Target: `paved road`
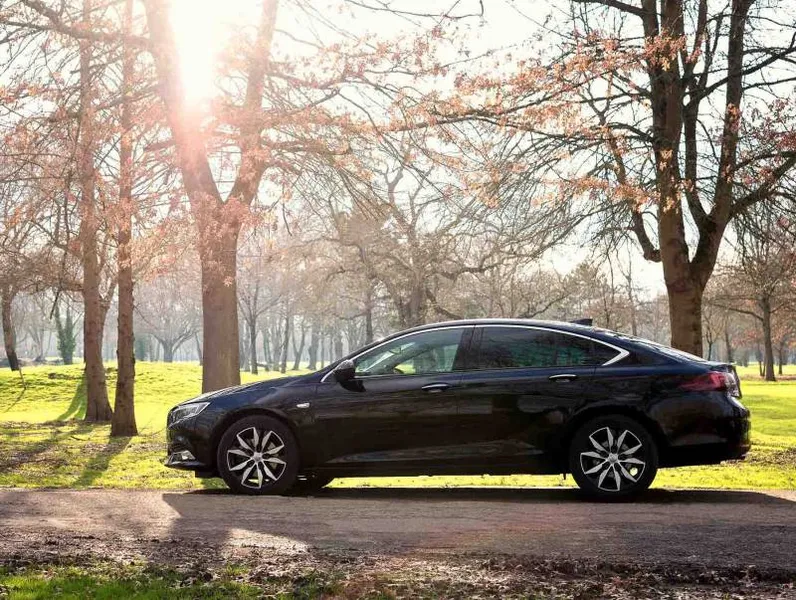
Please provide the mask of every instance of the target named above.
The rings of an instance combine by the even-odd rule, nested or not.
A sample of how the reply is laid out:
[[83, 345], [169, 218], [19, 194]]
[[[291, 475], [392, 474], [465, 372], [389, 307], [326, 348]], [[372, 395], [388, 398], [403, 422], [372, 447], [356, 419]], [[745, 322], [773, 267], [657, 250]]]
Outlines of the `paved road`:
[[328, 489], [314, 497], [238, 497], [223, 493], [181, 493], [118, 490], [54, 491], [0, 490], [0, 553], [14, 552], [16, 546], [50, 544], [91, 544], [80, 540], [94, 539], [103, 545], [138, 541], [193, 541], [221, 546], [249, 545], [278, 548], [285, 551], [317, 548], [355, 550], [383, 553], [494, 553], [595, 559], [626, 562], [681, 562], [722, 565], [749, 565], [796, 570], [796, 492], [652, 491], [638, 503], [600, 504], [582, 501], [574, 490], [506, 489]]

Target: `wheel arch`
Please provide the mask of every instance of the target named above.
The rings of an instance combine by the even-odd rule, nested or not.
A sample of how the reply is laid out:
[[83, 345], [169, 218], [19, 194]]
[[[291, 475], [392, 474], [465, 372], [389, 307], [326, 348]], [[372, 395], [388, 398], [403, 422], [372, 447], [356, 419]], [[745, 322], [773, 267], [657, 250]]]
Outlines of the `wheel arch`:
[[582, 425], [595, 418], [611, 415], [620, 415], [633, 419], [646, 428], [655, 441], [659, 456], [662, 462], [667, 453], [669, 445], [666, 436], [658, 423], [638, 408], [625, 405], [600, 405], [585, 408], [577, 413], [566, 423], [558, 445], [555, 452], [557, 465], [565, 472], [569, 472], [568, 459], [568, 451], [573, 438]]

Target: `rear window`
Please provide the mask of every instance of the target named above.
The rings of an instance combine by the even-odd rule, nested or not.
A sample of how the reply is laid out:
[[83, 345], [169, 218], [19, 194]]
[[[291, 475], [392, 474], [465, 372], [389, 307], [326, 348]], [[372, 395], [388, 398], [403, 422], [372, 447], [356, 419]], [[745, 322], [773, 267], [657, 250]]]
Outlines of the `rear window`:
[[620, 339], [631, 341], [644, 347], [649, 350], [675, 359], [693, 361], [704, 363], [711, 362], [704, 358], [685, 351], [679, 350], [647, 339], [608, 330], [601, 330], [601, 333]]

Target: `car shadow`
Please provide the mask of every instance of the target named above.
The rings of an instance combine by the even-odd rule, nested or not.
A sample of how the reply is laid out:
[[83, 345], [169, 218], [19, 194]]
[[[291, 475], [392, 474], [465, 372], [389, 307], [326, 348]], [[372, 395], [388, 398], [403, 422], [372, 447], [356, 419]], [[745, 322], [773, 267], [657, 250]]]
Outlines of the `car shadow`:
[[[430, 551], [469, 553], [497, 552], [532, 556], [606, 558], [655, 562], [662, 556], [686, 557], [686, 562], [742, 565], [754, 563], [762, 552], [770, 565], [791, 564], [792, 511], [796, 502], [794, 495], [748, 491], [652, 489], [634, 501], [620, 505], [591, 502], [575, 488], [329, 488], [309, 496], [242, 496], [223, 490], [163, 493], [162, 500], [173, 511], [167, 538], [214, 546], [260, 548], [286, 556], [296, 552], [335, 551], [370, 552], [409, 555]], [[754, 514], [771, 510], [772, 527], [762, 527]], [[750, 518], [738, 524], [736, 517], [746, 514]], [[562, 534], [562, 527], [571, 527], [572, 535]], [[726, 540], [734, 536], [735, 542], [728, 545]]]
[[[496, 487], [466, 487], [444, 488], [422, 487], [330, 487], [300, 497], [348, 500], [372, 500], [377, 499], [400, 500], [447, 501], [456, 500], [541, 503], [594, 502], [576, 488], [518, 488]], [[796, 502], [764, 491], [744, 490], [704, 490], [650, 489], [641, 495], [625, 502], [636, 504], [683, 504], [698, 503], [721, 504], [777, 504], [792, 505]], [[203, 489], [185, 493], [189, 495], [210, 495], [235, 496], [228, 488], [220, 489]]]

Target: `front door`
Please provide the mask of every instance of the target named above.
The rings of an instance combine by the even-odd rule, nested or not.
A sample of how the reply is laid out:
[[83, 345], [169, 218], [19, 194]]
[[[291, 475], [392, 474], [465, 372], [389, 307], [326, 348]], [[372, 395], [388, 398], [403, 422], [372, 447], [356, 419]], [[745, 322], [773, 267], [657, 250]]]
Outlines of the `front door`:
[[320, 430], [325, 432], [326, 465], [340, 470], [385, 472], [418, 471], [445, 456], [449, 446], [459, 443], [461, 439], [457, 421], [458, 397], [461, 381], [461, 366], [464, 354], [463, 350], [469, 342], [473, 326], [454, 326], [421, 331], [390, 340], [355, 358], [356, 374], [355, 379], [340, 385], [331, 374], [318, 387], [318, 393], [314, 403], [314, 413]]

